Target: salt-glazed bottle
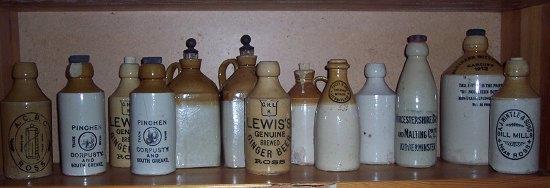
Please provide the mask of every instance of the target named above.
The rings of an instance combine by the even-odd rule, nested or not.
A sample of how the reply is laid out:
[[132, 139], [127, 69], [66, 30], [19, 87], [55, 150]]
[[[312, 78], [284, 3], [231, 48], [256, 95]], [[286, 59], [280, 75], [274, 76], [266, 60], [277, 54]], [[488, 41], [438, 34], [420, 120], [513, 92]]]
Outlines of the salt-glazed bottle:
[[364, 73], [367, 79], [363, 87], [355, 96], [357, 101], [361, 131], [361, 138], [360, 159], [361, 163], [368, 164], [389, 164], [394, 163], [394, 148], [395, 126], [395, 101], [396, 97], [394, 91], [388, 87], [384, 79], [386, 72], [385, 65], [381, 63], [369, 63], [365, 65]]
[[[221, 104], [222, 108], [221, 113], [222, 134], [224, 157], [224, 163], [226, 167], [233, 168], [241, 168], [245, 167], [245, 153], [244, 149], [245, 137], [244, 133], [245, 129], [245, 99], [255, 86], [257, 79], [255, 66], [257, 58], [254, 54], [254, 47], [250, 46], [251, 38], [247, 35], [241, 36], [241, 43], [244, 45], [239, 49], [240, 55], [235, 59], [230, 59], [226, 60], [220, 65], [218, 74], [222, 100]], [[229, 65], [233, 65], [234, 72], [230, 77], [226, 79], [226, 70]]]
[[471, 29], [466, 32], [466, 37], [463, 42], [463, 46], [464, 54], [443, 73], [441, 79], [441, 155], [444, 160], [454, 163], [473, 165], [486, 165], [488, 162], [488, 150], [489, 120], [490, 98], [501, 87], [504, 77], [502, 74], [502, 67], [499, 62], [487, 53], [488, 45], [488, 40], [483, 29]]
[[290, 90], [288, 93], [291, 99], [291, 105], [292, 143], [291, 161], [293, 164], [304, 165], [314, 165], [314, 130], [315, 114], [318, 101], [322, 93], [317, 88], [315, 84], [318, 81], [326, 81], [326, 77], [320, 76], [315, 78], [315, 71], [310, 68], [310, 64], [306, 63], [299, 63], [299, 70], [295, 70], [294, 73], [296, 83]]
[[436, 161], [438, 111], [437, 92], [435, 82], [431, 70], [427, 61], [428, 47], [426, 43], [427, 39], [426, 35], [412, 35], [407, 38], [407, 44], [405, 52], [407, 59], [398, 81], [396, 96], [397, 96], [396, 109], [395, 154], [395, 160], [398, 165], [408, 167], [423, 168], [435, 165]]
[[505, 80], [503, 85], [497, 93], [492, 96], [490, 114], [489, 161], [490, 166], [495, 170], [502, 173], [519, 174], [530, 174], [538, 171], [540, 135], [540, 103], [541, 99], [534, 91], [530, 85], [528, 77], [529, 73], [529, 66], [523, 58], [512, 58], [505, 64]]
[[331, 59], [328, 63], [325, 68], [328, 72], [328, 81], [324, 88], [316, 110], [315, 123], [315, 131], [314, 135], [315, 139], [315, 164], [316, 168], [326, 171], [350, 171], [358, 169], [360, 164], [359, 156], [360, 146], [360, 131], [357, 105], [351, 89], [348, 83], [347, 70], [350, 66], [345, 59]]
[[[196, 40], [191, 38], [186, 41], [187, 48], [183, 53], [183, 58], [169, 66], [167, 72], [167, 76], [168, 88], [174, 92], [176, 97], [176, 143], [176, 168], [212, 167], [220, 165], [221, 147], [221, 135], [219, 94], [215, 83], [203, 74], [200, 70], [202, 60], [198, 58], [198, 51], [194, 48], [196, 44]], [[176, 78], [172, 79], [176, 69], [178, 70], [178, 74]]]
[[258, 80], [254, 88], [246, 99], [246, 122], [245, 135], [246, 139], [245, 146], [245, 151], [246, 171], [253, 174], [268, 175], [274, 175], [289, 172], [291, 163], [290, 159], [291, 155], [291, 107], [289, 95], [285, 92], [280, 83], [278, 77], [280, 74], [280, 68], [278, 62], [274, 61], [263, 61], [257, 64], [257, 72]]
[[139, 72], [139, 76], [141, 81], [138, 87], [130, 93], [130, 99], [130, 115], [131, 127], [130, 139], [131, 169], [132, 173], [140, 175], [166, 175], [176, 170], [176, 155], [175, 151], [176, 139], [176, 118], [175, 97], [173, 92], [167, 88], [164, 80], [166, 76], [161, 57], [143, 57]]
[[42, 91], [37, 82], [38, 73], [36, 64], [32, 62], [22, 62], [14, 64], [12, 71], [13, 85], [6, 97], [2, 101], [0, 105], [3, 158], [4, 175], [9, 178], [14, 179], [29, 179], [47, 176], [52, 174], [52, 161], [51, 102]]
[[107, 166], [106, 155], [106, 136], [105, 97], [104, 93], [92, 80], [94, 73], [92, 65], [89, 60], [89, 55], [73, 55], [69, 57], [69, 64], [66, 70], [67, 84], [57, 95], [57, 101], [61, 166], [63, 174], [70, 176], [83, 176], [99, 174], [105, 171]]
[[120, 65], [119, 72], [120, 81], [118, 86], [111, 96], [108, 98], [109, 116], [109, 146], [110, 150], [109, 154], [110, 164], [115, 167], [130, 167], [130, 92], [139, 86], [140, 81], [139, 78], [139, 64], [136, 63], [134, 57], [124, 57], [123, 64]]

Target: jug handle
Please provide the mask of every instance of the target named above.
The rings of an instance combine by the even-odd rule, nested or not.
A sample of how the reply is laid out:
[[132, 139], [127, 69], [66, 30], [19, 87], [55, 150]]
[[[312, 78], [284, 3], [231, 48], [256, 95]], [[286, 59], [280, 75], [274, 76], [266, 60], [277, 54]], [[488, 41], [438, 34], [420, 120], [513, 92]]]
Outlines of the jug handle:
[[227, 66], [228, 68], [229, 64], [233, 65], [234, 70], [236, 70], [238, 67], [237, 60], [235, 59], [228, 59], [224, 61], [223, 61], [220, 66], [218, 71], [218, 75], [219, 85], [220, 89], [223, 88], [224, 84], [227, 79], [226, 74]]
[[317, 82], [321, 81], [326, 83], [325, 84], [329, 83], [328, 82], [328, 81], [327, 77], [323, 76], [318, 76], [314, 78], [314, 82], [317, 87]]
[[172, 81], [174, 77], [174, 73], [176, 70], [177, 68], [178, 72], [178, 75], [181, 71], [181, 66], [179, 62], [175, 62], [171, 64], [170, 64], [167, 69], [166, 74], [166, 85], [167, 85]]

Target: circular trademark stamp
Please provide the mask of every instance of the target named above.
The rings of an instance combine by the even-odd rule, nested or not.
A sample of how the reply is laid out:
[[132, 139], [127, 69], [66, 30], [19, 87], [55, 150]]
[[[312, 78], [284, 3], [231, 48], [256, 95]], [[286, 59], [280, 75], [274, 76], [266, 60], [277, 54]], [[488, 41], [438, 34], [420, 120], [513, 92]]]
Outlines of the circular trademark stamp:
[[92, 132], [83, 132], [79, 137], [78, 141], [80, 148], [86, 151], [90, 151], [94, 149], [98, 143], [96, 135]]
[[496, 130], [496, 137], [497, 147], [500, 153], [505, 157], [512, 160], [518, 160], [523, 158], [529, 154], [533, 146], [535, 137], [533, 123], [530, 117], [524, 112], [520, 110], [516, 109], [511, 109], [503, 112], [499, 117], [497, 121]]
[[41, 114], [33, 112], [29, 112], [19, 116], [15, 119], [11, 125], [9, 133], [9, 143], [8, 145], [10, 153], [12, 159], [19, 169], [29, 173], [34, 173], [42, 171], [50, 163], [51, 143], [51, 127], [47, 118]]
[[155, 146], [159, 144], [162, 139], [162, 134], [160, 130], [158, 128], [154, 127], [150, 127], [146, 129], [143, 134], [143, 138], [146, 144], [150, 146]]
[[345, 103], [349, 101], [351, 99], [352, 95], [351, 90], [348, 85], [347, 83], [338, 80], [332, 83], [329, 88], [329, 98], [333, 101], [339, 103]]

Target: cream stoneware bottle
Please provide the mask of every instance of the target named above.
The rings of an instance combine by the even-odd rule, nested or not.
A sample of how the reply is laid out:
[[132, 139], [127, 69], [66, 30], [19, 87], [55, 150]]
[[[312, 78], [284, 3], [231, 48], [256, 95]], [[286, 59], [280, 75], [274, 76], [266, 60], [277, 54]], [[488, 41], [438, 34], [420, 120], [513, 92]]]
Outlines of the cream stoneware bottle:
[[295, 70], [294, 72], [296, 83], [290, 90], [288, 93], [291, 99], [291, 103], [292, 145], [292, 150], [291, 159], [293, 164], [304, 165], [314, 165], [314, 130], [315, 114], [318, 101], [322, 93], [317, 88], [315, 84], [318, 81], [326, 81], [326, 78], [321, 76], [314, 78], [315, 74], [314, 70], [310, 69], [310, 65], [305, 63], [299, 63], [299, 70]]
[[441, 155], [444, 160], [454, 163], [473, 165], [486, 165], [488, 162], [488, 150], [489, 120], [490, 98], [501, 86], [504, 79], [501, 64], [487, 53], [488, 45], [488, 40], [483, 29], [471, 29], [466, 32], [466, 37], [463, 43], [464, 55], [452, 64], [443, 74], [441, 80]]
[[139, 72], [141, 83], [130, 95], [131, 107], [130, 113], [131, 128], [130, 139], [131, 169], [132, 173], [140, 175], [166, 175], [176, 170], [176, 157], [175, 153], [176, 139], [176, 129], [175, 98], [174, 93], [167, 88], [164, 80], [166, 76], [161, 57], [144, 57]]
[[364, 164], [389, 164], [394, 163], [395, 111], [395, 101], [396, 97], [394, 91], [388, 87], [384, 79], [386, 72], [385, 65], [380, 63], [370, 63], [365, 65], [365, 75], [367, 79], [362, 89], [356, 94], [356, 98], [358, 105], [359, 116], [361, 129], [361, 138], [360, 161]]
[[405, 52], [407, 58], [397, 86], [396, 118], [395, 145], [395, 155], [396, 163], [401, 166], [408, 167], [423, 168], [435, 165], [436, 161], [437, 137], [438, 133], [437, 126], [438, 113], [437, 92], [432, 72], [427, 61], [428, 47], [426, 43], [427, 39], [426, 35], [412, 35], [407, 38], [407, 44]]
[[347, 70], [350, 66], [345, 59], [331, 59], [328, 63], [325, 68], [328, 72], [328, 81], [323, 91], [317, 107], [315, 122], [315, 151], [315, 164], [316, 168], [326, 171], [350, 171], [358, 169], [360, 164], [359, 158], [360, 144], [360, 131], [357, 105], [351, 89], [349, 86], [347, 76]]
[[85, 176], [98, 174], [104, 172], [107, 166], [106, 155], [106, 146], [105, 103], [105, 97], [104, 93], [100, 88], [96, 86], [92, 79], [94, 73], [92, 65], [89, 61], [90, 57], [87, 55], [73, 55], [69, 57], [69, 64], [66, 70], [67, 84], [57, 95], [57, 106], [58, 110], [60, 154], [62, 171], [64, 175], [73, 176]]
[[540, 103], [541, 99], [534, 91], [531, 87], [528, 79], [529, 69], [527, 62], [522, 58], [512, 58], [505, 64], [505, 80], [502, 87], [493, 97], [491, 103], [490, 115], [489, 162], [490, 166], [495, 170], [502, 173], [517, 174], [529, 174], [537, 172], [539, 167], [540, 127]]
[[290, 159], [291, 153], [291, 112], [290, 97], [284, 90], [279, 82], [280, 68], [278, 62], [274, 61], [262, 61], [257, 66], [257, 72], [258, 80], [254, 88], [246, 99], [245, 157], [246, 165], [246, 171], [253, 174], [268, 175], [274, 175], [289, 172], [291, 163]]
[[1, 103], [0, 108], [3, 156], [3, 162], [4, 176], [11, 179], [28, 179], [48, 176], [52, 174], [52, 151], [51, 102], [42, 91], [36, 80], [38, 76], [38, 71], [35, 63], [31, 62], [21, 62], [14, 65], [12, 70], [13, 86]]
[[[200, 70], [202, 60], [198, 58], [198, 51], [194, 48], [196, 44], [195, 39], [191, 38], [185, 42], [188, 49], [184, 50], [182, 59], [168, 67], [167, 76], [168, 88], [174, 92], [176, 97], [176, 143], [176, 164], [178, 168], [212, 167], [220, 165], [221, 149], [221, 136], [220, 113], [219, 93], [215, 83], [203, 74]], [[179, 74], [173, 79], [173, 75], [177, 68]]]
[[[241, 36], [241, 43], [244, 45], [239, 49], [240, 55], [235, 59], [230, 59], [226, 60], [220, 65], [218, 74], [219, 84], [221, 89], [222, 103], [221, 101], [222, 111], [221, 117], [222, 127], [222, 140], [225, 166], [231, 168], [241, 168], [245, 167], [245, 153], [244, 148], [245, 138], [244, 134], [245, 126], [245, 99], [255, 86], [257, 80], [255, 67], [257, 56], [254, 55], [254, 47], [250, 46], [251, 38], [247, 35]], [[233, 65], [234, 72], [228, 79], [226, 76], [226, 70], [229, 65]]]
[[138, 73], [139, 71], [139, 64], [135, 63], [135, 57], [125, 57], [123, 64], [120, 65], [119, 72], [120, 82], [117, 88], [109, 98], [108, 100], [109, 110], [109, 146], [110, 150], [109, 154], [110, 164], [115, 167], [130, 167], [130, 118], [130, 100], [129, 96], [131, 91], [138, 87], [140, 82]]

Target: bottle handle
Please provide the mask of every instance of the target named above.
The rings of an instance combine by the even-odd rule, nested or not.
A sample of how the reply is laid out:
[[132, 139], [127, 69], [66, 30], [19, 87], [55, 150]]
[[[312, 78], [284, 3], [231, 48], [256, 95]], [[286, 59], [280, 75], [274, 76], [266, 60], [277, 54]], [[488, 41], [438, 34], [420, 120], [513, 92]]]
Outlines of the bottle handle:
[[227, 79], [226, 74], [227, 66], [228, 68], [229, 64], [233, 65], [234, 70], [236, 70], [238, 67], [237, 60], [235, 59], [228, 59], [224, 61], [223, 61], [220, 66], [218, 72], [218, 78], [220, 90], [224, 85]]
[[175, 62], [171, 64], [170, 64], [167, 69], [166, 74], [166, 85], [167, 85], [173, 80], [175, 71], [178, 70], [178, 75], [181, 71], [181, 66], [179, 62]]
[[314, 78], [315, 87], [316, 85], [317, 87], [317, 82], [321, 81], [325, 83], [326, 85], [328, 82], [328, 81], [327, 77], [323, 76], [318, 76]]

